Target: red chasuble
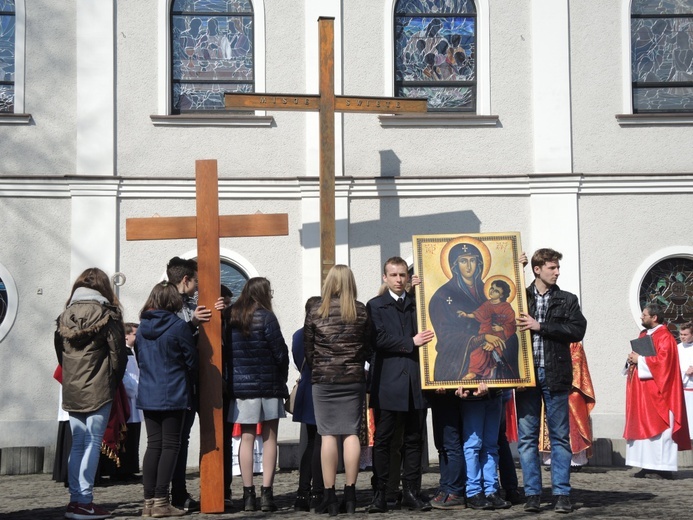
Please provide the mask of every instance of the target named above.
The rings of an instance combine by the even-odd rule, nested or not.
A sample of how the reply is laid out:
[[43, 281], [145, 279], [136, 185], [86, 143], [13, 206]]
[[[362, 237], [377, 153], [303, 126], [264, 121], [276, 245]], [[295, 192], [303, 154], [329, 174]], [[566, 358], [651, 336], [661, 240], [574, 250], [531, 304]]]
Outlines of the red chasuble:
[[[628, 371], [626, 397], [626, 424], [623, 437], [628, 440], [636, 440], [649, 439], [660, 434], [669, 427], [669, 411], [673, 413], [674, 420], [672, 436], [680, 451], [691, 449], [683, 392], [681, 383], [676, 340], [665, 326], [661, 326], [651, 335], [657, 354], [645, 358], [654, 379], [641, 380], [638, 376], [637, 364], [630, 366]], [[645, 335], [647, 331], [642, 331], [640, 338]]]

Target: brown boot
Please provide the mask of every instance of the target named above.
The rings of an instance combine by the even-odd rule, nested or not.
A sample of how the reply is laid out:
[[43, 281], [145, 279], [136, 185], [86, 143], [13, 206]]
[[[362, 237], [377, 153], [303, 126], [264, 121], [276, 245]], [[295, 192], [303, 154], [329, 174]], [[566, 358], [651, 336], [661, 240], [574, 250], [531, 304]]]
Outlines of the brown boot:
[[151, 518], [177, 517], [185, 515], [185, 511], [177, 508], [171, 505], [168, 497], [163, 497], [161, 498], [154, 498], [153, 505], [151, 509]]
[[154, 501], [153, 497], [152, 499], [146, 499], [145, 498], [141, 516], [144, 517], [151, 517], [151, 510], [153, 506], [154, 502]]

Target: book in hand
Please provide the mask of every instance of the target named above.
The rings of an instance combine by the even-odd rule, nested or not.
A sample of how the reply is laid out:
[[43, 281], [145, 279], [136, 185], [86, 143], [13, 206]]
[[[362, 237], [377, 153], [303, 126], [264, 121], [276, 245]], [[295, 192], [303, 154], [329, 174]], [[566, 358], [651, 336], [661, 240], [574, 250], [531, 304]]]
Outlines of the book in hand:
[[656, 355], [656, 351], [651, 337], [649, 334], [644, 336], [630, 341], [632, 350], [638, 354], [647, 357]]

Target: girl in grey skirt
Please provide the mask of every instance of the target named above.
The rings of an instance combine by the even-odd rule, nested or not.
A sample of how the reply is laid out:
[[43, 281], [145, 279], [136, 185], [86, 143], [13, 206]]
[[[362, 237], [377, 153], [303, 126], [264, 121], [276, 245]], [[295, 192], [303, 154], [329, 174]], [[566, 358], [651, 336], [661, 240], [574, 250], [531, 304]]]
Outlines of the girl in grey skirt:
[[366, 379], [364, 365], [371, 355], [370, 336], [370, 325], [365, 305], [356, 300], [357, 292], [352, 271], [346, 265], [336, 265], [329, 271], [323, 286], [321, 298], [312, 305], [306, 316], [304, 327], [305, 354], [307, 363], [311, 368], [315, 414], [318, 432], [322, 436], [321, 459], [325, 492], [323, 501], [315, 512], [321, 513], [326, 511], [334, 517], [340, 509], [335, 494], [335, 484], [338, 460], [338, 440], [342, 440], [346, 483], [344, 493], [343, 507], [346, 512], [353, 514], [356, 506], [355, 487], [359, 466], [360, 449], [359, 434], [365, 398]]
[[253, 482], [253, 446], [257, 423], [262, 423], [263, 451], [263, 484], [261, 490], [261, 509], [265, 512], [276, 511], [272, 490], [277, 458], [277, 436], [279, 419], [285, 417], [283, 401], [288, 395], [287, 384], [289, 362], [288, 350], [275, 315], [272, 311], [272, 291], [266, 278], [257, 277], [248, 280], [237, 301], [232, 305], [225, 333], [224, 347], [230, 362], [232, 403], [230, 407], [228, 421], [241, 424], [241, 441], [239, 449], [239, 461], [243, 483], [244, 511], [256, 510], [256, 497]]

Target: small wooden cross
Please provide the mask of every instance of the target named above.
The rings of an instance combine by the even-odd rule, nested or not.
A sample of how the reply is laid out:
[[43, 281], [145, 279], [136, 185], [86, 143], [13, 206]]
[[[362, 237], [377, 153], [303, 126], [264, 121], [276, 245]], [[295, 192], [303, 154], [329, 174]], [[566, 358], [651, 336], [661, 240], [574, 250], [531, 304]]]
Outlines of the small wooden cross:
[[[184, 217], [130, 218], [126, 220], [126, 240], [197, 239], [197, 252], [199, 288], [199, 302], [212, 310], [220, 294], [220, 237], [246, 237], [288, 235], [288, 216], [284, 214], [267, 214], [219, 216], [217, 160], [197, 160], [196, 165], [196, 216]], [[201, 509], [203, 513], [224, 513], [223, 465], [225, 444], [223, 437], [222, 396], [221, 335], [221, 313], [213, 311], [211, 321], [201, 324], [198, 342], [200, 391], [199, 415], [200, 421], [200, 452]]]
[[319, 33], [320, 60], [319, 69], [319, 95], [278, 94], [252, 94], [230, 93], [225, 94], [225, 105], [227, 109], [251, 108], [255, 109], [280, 110], [319, 111], [320, 158], [320, 233], [321, 281], [324, 281], [326, 274], [335, 263], [335, 153], [334, 116], [335, 112], [379, 113], [418, 113], [427, 111], [427, 99], [336, 96], [334, 92], [334, 18], [319, 17]]

